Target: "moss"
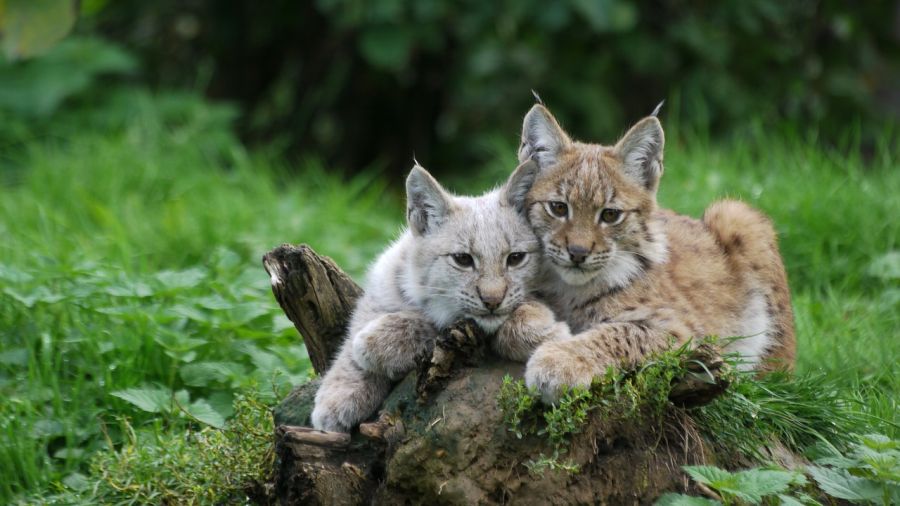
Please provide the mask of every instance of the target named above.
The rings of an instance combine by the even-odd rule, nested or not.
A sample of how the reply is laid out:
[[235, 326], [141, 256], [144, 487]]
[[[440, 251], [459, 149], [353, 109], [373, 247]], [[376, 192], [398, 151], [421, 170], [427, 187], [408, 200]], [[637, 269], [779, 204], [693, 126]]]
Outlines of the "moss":
[[274, 423], [276, 427], [280, 425], [305, 426], [309, 426], [310, 417], [314, 407], [314, 402], [315, 394], [322, 380], [318, 378], [298, 386], [273, 409], [273, 413]]

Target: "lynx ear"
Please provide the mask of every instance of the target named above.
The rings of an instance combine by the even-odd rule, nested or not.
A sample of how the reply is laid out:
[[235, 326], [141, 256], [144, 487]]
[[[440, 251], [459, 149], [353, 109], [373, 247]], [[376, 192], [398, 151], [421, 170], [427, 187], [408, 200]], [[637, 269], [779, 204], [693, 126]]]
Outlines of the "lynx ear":
[[570, 139], [547, 108], [540, 104], [535, 104], [526, 115], [523, 122], [522, 143], [518, 153], [519, 162], [523, 162], [530, 159], [535, 161], [541, 170], [553, 165], [557, 162], [559, 153], [571, 143]]
[[439, 226], [446, 218], [450, 211], [450, 197], [437, 181], [421, 166], [415, 165], [411, 171], [406, 181], [407, 203], [407, 219], [411, 230], [417, 235], [424, 235]]
[[633, 126], [619, 141], [614, 148], [614, 152], [622, 162], [623, 170], [627, 176], [638, 182], [648, 190], [655, 192], [663, 170], [664, 131], [657, 117], [650, 116], [643, 119]]
[[539, 166], [530, 158], [516, 168], [506, 183], [502, 191], [504, 201], [514, 208], [519, 212], [523, 211], [526, 197], [534, 182], [539, 171]]

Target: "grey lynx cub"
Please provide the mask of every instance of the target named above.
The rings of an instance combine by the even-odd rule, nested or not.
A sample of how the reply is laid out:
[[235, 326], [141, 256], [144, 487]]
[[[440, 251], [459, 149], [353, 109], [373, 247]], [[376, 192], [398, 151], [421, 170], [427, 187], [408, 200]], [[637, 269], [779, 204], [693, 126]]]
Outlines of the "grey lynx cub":
[[365, 293], [357, 303], [343, 346], [317, 392], [312, 419], [313, 426], [319, 430], [347, 431], [375, 412], [391, 388], [392, 382], [401, 378], [414, 367], [416, 358], [431, 349], [439, 330], [463, 318], [471, 318], [487, 332], [493, 334], [492, 345], [497, 353], [512, 360], [525, 361], [536, 346], [551, 336], [568, 330], [566, 323], [557, 323], [549, 308], [529, 298], [530, 284], [537, 271], [539, 245], [522, 211], [525, 196], [537, 172], [536, 164], [528, 162], [518, 168], [503, 187], [479, 197], [459, 197], [448, 194], [422, 167], [415, 166], [406, 181], [408, 229], [375, 262], [368, 273]]

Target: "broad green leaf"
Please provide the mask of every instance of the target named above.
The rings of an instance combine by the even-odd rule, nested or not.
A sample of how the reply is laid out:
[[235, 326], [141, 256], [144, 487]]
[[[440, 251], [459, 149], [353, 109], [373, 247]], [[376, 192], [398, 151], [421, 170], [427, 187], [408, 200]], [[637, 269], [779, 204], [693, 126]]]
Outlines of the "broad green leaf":
[[762, 498], [764, 496], [785, 492], [795, 480], [795, 473], [781, 470], [751, 469], [735, 473], [736, 481], [736, 489], [754, 497]]
[[232, 309], [227, 312], [228, 317], [227, 321], [232, 325], [243, 325], [259, 317], [269, 314], [270, 309], [263, 304], [255, 303], [243, 303], [241, 304], [236, 304]]
[[198, 399], [198, 400], [183, 408], [194, 418], [206, 424], [216, 428], [221, 429], [225, 427], [225, 417], [215, 409], [204, 399]]
[[235, 306], [235, 303], [228, 301], [220, 295], [214, 293], [213, 295], [194, 298], [193, 301], [199, 306], [211, 310], [224, 310], [229, 309]]
[[193, 349], [208, 343], [203, 339], [189, 337], [180, 333], [161, 329], [159, 334], [154, 339], [155, 342], [167, 350], [177, 352], [184, 352]]
[[78, 492], [87, 490], [91, 485], [91, 480], [86, 476], [78, 472], [74, 472], [63, 478], [62, 483], [68, 488]]
[[57, 293], [52, 293], [46, 286], [39, 286], [29, 293], [22, 293], [9, 287], [4, 288], [3, 292], [27, 307], [32, 308], [39, 302], [49, 304], [53, 304], [65, 299], [65, 295]]
[[249, 355], [253, 364], [257, 368], [257, 372], [267, 376], [272, 374], [277, 369], [283, 369], [284, 365], [281, 359], [276, 355], [270, 352], [262, 350], [252, 345], [243, 347], [243, 351], [248, 355]]
[[777, 495], [781, 505], [782, 506], [805, 506], [802, 502], [795, 498], [794, 497], [782, 494]]
[[233, 404], [234, 406], [234, 395], [229, 391], [219, 391], [211, 394], [206, 399], [210, 406], [227, 419], [229, 417], [234, 413]]
[[712, 506], [721, 505], [721, 503], [717, 501], [705, 498], [689, 496], [681, 494], [669, 493], [663, 495], [655, 502], [655, 506]]
[[153, 413], [165, 412], [169, 411], [171, 401], [172, 393], [169, 389], [160, 387], [142, 387], [138, 388], [131, 388], [112, 392], [110, 395], [126, 401], [132, 404], [142, 410]]
[[139, 281], [125, 281], [120, 284], [109, 286], [104, 289], [104, 292], [115, 297], [148, 297], [154, 295], [154, 290], [146, 283]]
[[166, 312], [171, 315], [183, 317], [197, 322], [209, 324], [217, 320], [214, 316], [194, 306], [186, 304], [180, 303], [168, 308]]
[[99, 39], [73, 37], [62, 42], [41, 57], [24, 62], [6, 63], [0, 62], [0, 107], [16, 112], [24, 116], [50, 116], [64, 100], [86, 90], [102, 74], [127, 74], [136, 68], [135, 60], [120, 48]]
[[166, 270], [158, 272], [154, 277], [165, 289], [174, 290], [188, 288], [196, 286], [207, 277], [207, 270], [198, 267], [178, 271], [172, 270]]
[[877, 483], [867, 479], [852, 476], [844, 470], [834, 470], [829, 468], [817, 466], [807, 466], [807, 470], [817, 483], [820, 488], [828, 494], [837, 498], [858, 501], [875, 500], [881, 497], [882, 492]]
[[232, 378], [243, 376], [246, 372], [244, 366], [238, 363], [232, 362], [220, 362], [206, 361], [183, 365], [179, 370], [180, 375], [187, 385], [200, 387], [209, 385], [212, 382], [229, 382]]
[[83, 456], [86, 450], [79, 448], [75, 448], [65, 447], [60, 449], [53, 453], [53, 457], [59, 459], [77, 459]]
[[31, 432], [31, 437], [36, 438], [53, 437], [63, 435], [65, 432], [63, 424], [59, 420], [45, 419], [39, 419], [32, 425]]
[[734, 479], [732, 473], [714, 466], [683, 466], [684, 471], [692, 477], [697, 482], [717, 488], [720, 485], [732, 483]]
[[900, 440], [894, 440], [886, 436], [879, 434], [869, 434], [861, 437], [860, 441], [866, 447], [879, 452], [890, 450], [896, 450], [900, 449]]
[[45, 52], [65, 36], [73, 27], [76, 17], [76, 3], [72, 0], [6, 0], [0, 7], [0, 29], [3, 51], [7, 59], [12, 60], [34, 56]]

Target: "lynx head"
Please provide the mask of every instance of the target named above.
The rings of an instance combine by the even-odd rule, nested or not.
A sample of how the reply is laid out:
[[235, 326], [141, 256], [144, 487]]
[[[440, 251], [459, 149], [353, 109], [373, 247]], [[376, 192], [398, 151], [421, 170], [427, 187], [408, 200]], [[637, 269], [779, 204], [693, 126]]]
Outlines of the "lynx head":
[[479, 197], [461, 197], [450, 195], [425, 169], [415, 166], [407, 179], [407, 219], [414, 241], [409, 278], [411, 295], [421, 302], [430, 318], [440, 327], [446, 326], [461, 318], [473, 318], [486, 332], [494, 332], [525, 297], [538, 268], [539, 245], [523, 213], [525, 196], [537, 172], [537, 165], [529, 161], [518, 168], [504, 186]]
[[542, 244], [545, 265], [567, 285], [583, 285], [592, 282], [609, 289], [623, 286], [653, 263], [664, 261], [666, 254], [665, 236], [655, 229], [649, 218], [656, 207], [656, 194], [663, 167], [664, 133], [656, 116], [645, 117], [635, 125], [613, 146], [575, 142], [564, 132], [548, 109], [538, 103], [525, 116], [519, 155], [520, 161], [533, 160], [539, 167], [538, 175], [526, 198], [528, 218]]

